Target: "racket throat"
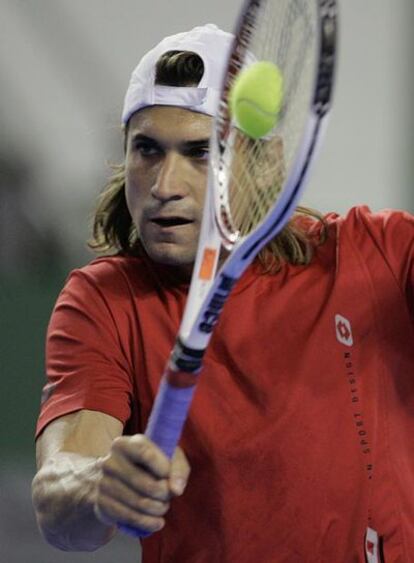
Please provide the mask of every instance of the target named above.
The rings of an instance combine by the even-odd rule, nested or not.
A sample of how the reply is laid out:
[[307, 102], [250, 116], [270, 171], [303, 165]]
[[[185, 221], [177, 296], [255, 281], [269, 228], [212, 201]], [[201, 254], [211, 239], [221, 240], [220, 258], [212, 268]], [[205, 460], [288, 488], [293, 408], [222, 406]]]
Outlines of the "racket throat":
[[213, 287], [213, 291], [210, 292], [211, 296], [207, 301], [207, 305], [202, 309], [198, 326], [198, 330], [206, 334], [211, 334], [212, 331], [218, 320], [218, 319], [230, 293], [238, 279], [220, 272], [218, 279], [218, 283], [215, 283]]
[[200, 370], [204, 355], [206, 349], [196, 349], [186, 346], [179, 337], [178, 337], [170, 357], [168, 368], [170, 372], [183, 373], [197, 375]]

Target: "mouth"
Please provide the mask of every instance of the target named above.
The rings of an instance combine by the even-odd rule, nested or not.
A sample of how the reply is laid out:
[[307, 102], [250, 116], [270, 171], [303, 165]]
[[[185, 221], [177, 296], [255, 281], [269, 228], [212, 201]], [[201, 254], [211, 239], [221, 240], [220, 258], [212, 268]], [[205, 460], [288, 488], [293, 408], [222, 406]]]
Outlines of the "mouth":
[[151, 220], [151, 222], [162, 228], [170, 228], [183, 226], [188, 225], [193, 223], [194, 221], [181, 217], [157, 217]]

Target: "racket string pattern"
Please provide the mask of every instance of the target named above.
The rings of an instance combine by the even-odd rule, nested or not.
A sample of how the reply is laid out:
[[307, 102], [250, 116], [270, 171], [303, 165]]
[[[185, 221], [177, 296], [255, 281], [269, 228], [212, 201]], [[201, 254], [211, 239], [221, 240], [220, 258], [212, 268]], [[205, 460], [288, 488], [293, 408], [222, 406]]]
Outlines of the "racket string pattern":
[[268, 142], [260, 140], [252, 140], [241, 134], [238, 134], [233, 162], [231, 166], [230, 179], [227, 188], [229, 193], [228, 198], [228, 212], [231, 219], [227, 221], [237, 238], [248, 236], [265, 217], [282, 189], [284, 174], [283, 156], [278, 137]]
[[[217, 119], [218, 147], [231, 147], [232, 160], [216, 150], [214, 156], [217, 170], [224, 181], [218, 182], [219, 189], [216, 199], [216, 213], [218, 226], [229, 249], [261, 224], [280, 196], [285, 181], [294, 163], [311, 105], [318, 51], [317, 44], [319, 40], [317, 25], [318, 17], [318, 4], [312, 0], [280, 0], [276, 2], [250, 2], [248, 14], [240, 25], [238, 36], [239, 40], [234, 49], [229, 66], [229, 72]], [[279, 67], [284, 79], [284, 100], [277, 125], [266, 138], [253, 141], [238, 130], [235, 122], [231, 120], [228, 108], [228, 95], [237, 74], [256, 61], [271, 61]]]

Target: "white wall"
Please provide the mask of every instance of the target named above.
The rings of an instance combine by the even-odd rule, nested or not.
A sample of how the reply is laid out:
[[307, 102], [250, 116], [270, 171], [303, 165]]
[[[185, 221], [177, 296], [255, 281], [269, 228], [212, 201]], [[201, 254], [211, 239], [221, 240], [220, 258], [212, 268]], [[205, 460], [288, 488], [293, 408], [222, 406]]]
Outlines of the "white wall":
[[[68, 248], [76, 257], [87, 235], [86, 216], [104, 180], [105, 161], [120, 158], [119, 114], [130, 72], [142, 54], [164, 36], [210, 20], [230, 30], [239, 4], [239, 0], [101, 0], [0, 0], [0, 69], [2, 88], [0, 99], [0, 151], [17, 153], [32, 164], [31, 190], [26, 195], [34, 222], [50, 222], [72, 241]], [[414, 123], [410, 106], [413, 95], [411, 27], [414, 21], [414, 4], [412, 0], [342, 0], [341, 12], [340, 60], [334, 110], [326, 140], [306, 197], [306, 202], [323, 210], [345, 210], [356, 203], [368, 203], [375, 209], [387, 206], [414, 209], [411, 181], [414, 177], [414, 167], [411, 163], [412, 130]]]
[[414, 2], [410, 0], [346, 0], [341, 3], [341, 28], [339, 68], [334, 109], [326, 141], [312, 181], [312, 188], [306, 199], [320, 208], [344, 211], [357, 203], [368, 203], [372, 208], [397, 207], [414, 210], [414, 166], [412, 157], [414, 117], [411, 106], [414, 95], [414, 78], [411, 71], [414, 52], [414, 39], [412, 35], [412, 28], [414, 21]]

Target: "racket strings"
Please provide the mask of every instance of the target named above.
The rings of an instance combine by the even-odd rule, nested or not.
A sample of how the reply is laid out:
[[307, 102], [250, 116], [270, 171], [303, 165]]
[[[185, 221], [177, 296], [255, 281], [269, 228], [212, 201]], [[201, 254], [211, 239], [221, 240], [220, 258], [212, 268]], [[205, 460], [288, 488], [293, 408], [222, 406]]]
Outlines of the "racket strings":
[[279, 139], [275, 138], [271, 143], [260, 140], [254, 141], [240, 134], [238, 138], [238, 146], [235, 152], [237, 156], [233, 160], [230, 173], [229, 192], [229, 206], [231, 214], [233, 227], [241, 236], [247, 236], [266, 216], [282, 188], [284, 176], [283, 171], [283, 160]]
[[[234, 240], [248, 235], [264, 221], [268, 213], [282, 196], [286, 181], [294, 167], [312, 100], [313, 85], [317, 55], [317, 3], [313, 0], [260, 0], [260, 7], [255, 14], [254, 24], [249, 23], [242, 65], [244, 69], [255, 61], [272, 61], [280, 68], [284, 81], [284, 91], [282, 107], [277, 125], [267, 137], [254, 141], [243, 134], [230, 119], [227, 107], [227, 99], [223, 100], [221, 119], [223, 144], [232, 146], [221, 165], [225, 170], [226, 181], [223, 185], [220, 201], [221, 224], [229, 239]], [[234, 80], [236, 71], [229, 80]]]

